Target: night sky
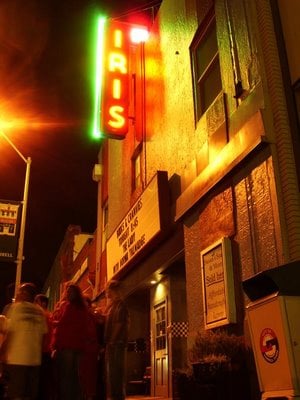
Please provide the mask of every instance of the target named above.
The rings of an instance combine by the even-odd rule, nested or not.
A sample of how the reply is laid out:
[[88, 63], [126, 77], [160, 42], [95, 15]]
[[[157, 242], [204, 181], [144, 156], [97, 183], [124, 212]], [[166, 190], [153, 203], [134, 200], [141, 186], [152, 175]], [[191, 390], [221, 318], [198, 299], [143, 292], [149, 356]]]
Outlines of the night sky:
[[[5, 128], [5, 132], [24, 156], [32, 158], [25, 239], [22, 281], [32, 281], [41, 289], [61, 244], [68, 225], [81, 225], [82, 232], [93, 233], [96, 228], [97, 198], [97, 184], [92, 179], [92, 172], [99, 149], [99, 143], [92, 140], [90, 136], [90, 128], [93, 106], [93, 60], [94, 21], [97, 14], [103, 10], [107, 15], [117, 16], [144, 6], [148, 7], [158, 3], [158, 1], [139, 1], [53, 0], [5, 0], [0, 2], [0, 120], [14, 122]], [[0, 137], [0, 200], [22, 200], [26, 165], [11, 147]], [[0, 312], [7, 299], [6, 293], [10, 283], [14, 284], [16, 268], [15, 263], [0, 263]]]

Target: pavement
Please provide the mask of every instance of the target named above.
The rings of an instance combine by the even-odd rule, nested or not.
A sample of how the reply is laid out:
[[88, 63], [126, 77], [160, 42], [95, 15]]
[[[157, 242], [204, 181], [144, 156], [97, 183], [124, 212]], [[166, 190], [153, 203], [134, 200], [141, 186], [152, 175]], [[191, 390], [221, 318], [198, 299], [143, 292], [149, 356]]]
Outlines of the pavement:
[[126, 397], [126, 400], [171, 400], [170, 398], [156, 397], [137, 396], [132, 396], [130, 397]]
[[126, 400], [172, 400], [171, 398], [157, 397], [153, 397], [145, 395], [134, 395], [130, 396], [126, 396]]

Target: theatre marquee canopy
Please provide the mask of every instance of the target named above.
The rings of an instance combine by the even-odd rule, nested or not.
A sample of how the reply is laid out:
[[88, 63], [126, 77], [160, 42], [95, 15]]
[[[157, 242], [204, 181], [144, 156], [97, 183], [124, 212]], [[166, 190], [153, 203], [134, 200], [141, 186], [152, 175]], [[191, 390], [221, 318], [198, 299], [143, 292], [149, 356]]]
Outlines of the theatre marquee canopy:
[[159, 234], [165, 230], [169, 224], [170, 220], [170, 209], [169, 202], [167, 173], [159, 170], [155, 176], [135, 203], [130, 209], [107, 241], [107, 279], [110, 280], [118, 273], [128, 267], [131, 263]]

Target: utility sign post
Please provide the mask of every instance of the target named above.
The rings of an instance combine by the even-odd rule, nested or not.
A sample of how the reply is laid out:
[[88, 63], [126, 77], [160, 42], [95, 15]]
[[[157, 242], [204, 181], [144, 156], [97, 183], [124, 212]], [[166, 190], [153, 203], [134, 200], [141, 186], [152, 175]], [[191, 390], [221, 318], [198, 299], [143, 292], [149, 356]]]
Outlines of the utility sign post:
[[14, 262], [17, 257], [17, 251], [19, 235], [22, 206], [21, 202], [12, 201], [0, 200], [0, 262]]
[[[26, 158], [4, 132], [0, 130], [0, 134], [26, 164], [26, 168], [23, 197], [23, 201], [18, 203], [5, 201], [1, 211], [1, 226], [3, 231], [0, 235], [1, 248], [0, 249], [5, 261], [15, 261], [17, 265], [16, 270], [15, 293], [16, 298], [17, 289], [21, 282], [24, 243], [26, 219], [29, 185], [31, 161], [30, 157]], [[8, 206], [7, 203], [11, 206], [13, 204], [19, 204], [19, 211], [17, 217], [16, 234], [14, 234], [15, 209]], [[14, 256], [13, 247], [8, 247], [13, 245], [14, 240], [18, 243], [17, 256]], [[19, 214], [20, 216], [20, 224], [19, 221]], [[5, 250], [7, 245], [8, 250]], [[11, 239], [13, 235], [14, 239]], [[1, 255], [0, 260], [1, 262]]]

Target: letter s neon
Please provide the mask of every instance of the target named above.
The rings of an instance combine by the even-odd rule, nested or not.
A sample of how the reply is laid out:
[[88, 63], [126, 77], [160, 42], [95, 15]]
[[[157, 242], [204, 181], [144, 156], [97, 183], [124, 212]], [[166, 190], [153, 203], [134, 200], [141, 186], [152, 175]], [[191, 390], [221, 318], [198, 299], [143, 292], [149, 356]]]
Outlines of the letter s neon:
[[109, 109], [109, 114], [112, 119], [109, 120], [108, 123], [112, 128], [118, 129], [122, 128], [125, 124], [125, 117], [122, 115], [121, 115], [124, 111], [124, 107], [118, 106], [111, 106]]

